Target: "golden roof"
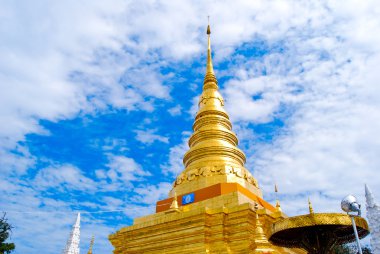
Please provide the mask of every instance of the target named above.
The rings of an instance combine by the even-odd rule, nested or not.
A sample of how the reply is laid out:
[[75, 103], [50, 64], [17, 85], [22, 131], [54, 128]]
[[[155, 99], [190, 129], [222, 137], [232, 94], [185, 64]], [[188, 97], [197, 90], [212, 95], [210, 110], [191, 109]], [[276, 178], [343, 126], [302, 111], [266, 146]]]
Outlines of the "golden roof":
[[[334, 238], [333, 244], [341, 244], [354, 241], [355, 237], [353, 232], [351, 219], [348, 215], [339, 213], [315, 213], [313, 212], [309, 214], [285, 218], [274, 223], [271, 228], [270, 239], [271, 242], [277, 245], [287, 247], [298, 247], [307, 248], [305, 240], [314, 240], [316, 235], [328, 235], [330, 240]], [[359, 237], [362, 238], [369, 234], [369, 230], [368, 225], [365, 219], [361, 217], [355, 217]]]

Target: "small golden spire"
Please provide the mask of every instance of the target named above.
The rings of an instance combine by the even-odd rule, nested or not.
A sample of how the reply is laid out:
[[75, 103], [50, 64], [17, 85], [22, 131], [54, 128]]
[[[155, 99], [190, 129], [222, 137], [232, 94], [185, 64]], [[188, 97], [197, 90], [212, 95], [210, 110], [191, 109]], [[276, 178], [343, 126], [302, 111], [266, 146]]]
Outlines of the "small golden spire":
[[275, 189], [276, 203], [276, 211], [282, 212], [282, 211], [278, 197], [277, 193], [278, 193], [277, 183], [276, 185], [275, 183]]
[[267, 253], [274, 253], [274, 251], [271, 247], [271, 245], [268, 240], [264, 232], [263, 225], [260, 221], [259, 216], [257, 210], [256, 212], [256, 216], [255, 214], [256, 222], [254, 237], [255, 240], [254, 240], [256, 247], [254, 253], [262, 254]]
[[178, 206], [177, 195], [175, 191], [174, 196], [172, 203], [170, 207], [170, 209], [178, 210], [179, 208]]
[[308, 198], [309, 212], [311, 214], [315, 213], [314, 212], [310, 199], [311, 198]]
[[259, 216], [257, 211], [256, 212], [255, 218], [256, 220], [255, 239], [257, 240], [266, 242], [268, 241], [266, 237], [262, 226], [263, 226], [261, 222], [260, 221]]
[[91, 239], [90, 246], [87, 254], [92, 254], [92, 250], [94, 242], [94, 234]]

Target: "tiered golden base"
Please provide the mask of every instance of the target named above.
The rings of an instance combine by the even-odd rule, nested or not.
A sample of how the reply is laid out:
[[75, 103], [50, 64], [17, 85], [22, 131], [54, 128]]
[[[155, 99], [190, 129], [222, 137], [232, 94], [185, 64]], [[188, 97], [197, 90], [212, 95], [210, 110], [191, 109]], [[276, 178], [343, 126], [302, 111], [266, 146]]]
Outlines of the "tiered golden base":
[[[141, 218], [136, 219], [133, 226], [123, 228], [109, 237], [115, 249], [114, 254], [166, 253], [168, 254], [189, 253], [301, 253], [306, 253], [299, 249], [288, 249], [275, 246], [266, 241], [272, 222], [285, 216], [280, 212], [272, 212], [262, 206], [239, 191], [235, 191], [198, 202], [183, 206], [178, 209], [171, 209]], [[260, 223], [257, 223], [256, 213], [260, 219]], [[257, 224], [262, 230], [257, 231]], [[261, 232], [261, 236], [256, 234]]]

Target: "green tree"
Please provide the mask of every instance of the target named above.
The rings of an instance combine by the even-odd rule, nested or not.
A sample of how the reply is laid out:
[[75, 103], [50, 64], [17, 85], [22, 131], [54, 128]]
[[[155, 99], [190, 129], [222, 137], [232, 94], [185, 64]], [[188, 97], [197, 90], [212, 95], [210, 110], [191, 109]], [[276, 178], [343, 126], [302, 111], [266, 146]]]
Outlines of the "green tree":
[[12, 252], [15, 248], [15, 244], [13, 243], [5, 243], [9, 236], [12, 228], [12, 226], [8, 223], [4, 213], [2, 218], [0, 218], [0, 254], [8, 254]]
[[[359, 253], [357, 249], [356, 245], [350, 244], [344, 244], [346, 245], [341, 245], [335, 246], [332, 252], [334, 254], [355, 254]], [[370, 248], [366, 246], [367, 247], [362, 247], [362, 253], [365, 254], [372, 254], [372, 252]]]
[[352, 247], [348, 245], [339, 245], [335, 246], [332, 252], [334, 254], [354, 254], [356, 253]]
[[363, 247], [362, 249], [362, 253], [365, 254], [372, 254], [373, 253], [371, 249], [368, 247]]

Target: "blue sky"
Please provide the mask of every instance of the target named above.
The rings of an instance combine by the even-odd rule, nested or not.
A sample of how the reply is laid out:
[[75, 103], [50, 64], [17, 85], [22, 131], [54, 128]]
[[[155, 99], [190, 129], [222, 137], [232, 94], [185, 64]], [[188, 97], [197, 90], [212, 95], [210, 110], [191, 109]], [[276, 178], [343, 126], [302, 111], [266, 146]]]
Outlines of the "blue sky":
[[207, 16], [211, 15], [213, 58], [217, 78], [242, 149], [247, 154], [247, 166], [259, 182], [268, 201], [274, 202], [273, 185], [278, 183], [283, 210], [290, 215], [305, 213], [309, 195], [317, 212], [338, 211], [341, 198], [352, 192], [364, 204], [364, 183], [368, 184], [379, 198], [380, 141], [377, 136], [380, 125], [380, 72], [380, 10], [376, 1], [345, 1], [344, 6], [338, 1], [160, 1], [153, 0], [135, 1], [8, 1], [0, 1], [0, 157], [0, 210], [5, 211], [14, 228], [12, 238], [17, 247], [15, 253], [56, 253], [63, 249], [77, 212], [122, 211], [106, 213], [82, 213], [81, 251], [85, 252], [94, 233], [95, 237], [94, 253], [111, 253], [112, 247], [106, 238], [110, 233], [132, 223], [133, 218], [154, 212], [155, 201], [166, 198], [176, 174], [183, 170], [182, 157], [186, 150], [205, 70]]

